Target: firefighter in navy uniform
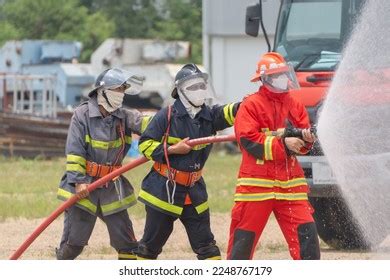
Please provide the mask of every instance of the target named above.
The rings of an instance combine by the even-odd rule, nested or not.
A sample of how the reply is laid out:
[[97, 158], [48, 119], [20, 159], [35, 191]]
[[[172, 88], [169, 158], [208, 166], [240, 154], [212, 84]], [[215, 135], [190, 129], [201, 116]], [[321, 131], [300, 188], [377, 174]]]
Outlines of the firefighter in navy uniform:
[[88, 194], [87, 185], [120, 167], [123, 159], [131, 146], [131, 133], [141, 134], [148, 124], [150, 117], [144, 117], [138, 110], [121, 108], [123, 100], [125, 94], [137, 94], [141, 91], [143, 81], [140, 77], [119, 69], [108, 69], [100, 74], [96, 80], [95, 87], [89, 94], [89, 100], [77, 107], [72, 118], [67, 139], [66, 148], [67, 163], [66, 172], [62, 178], [58, 192], [58, 199], [66, 200], [75, 194], [81, 199], [65, 212], [63, 233], [60, 246], [56, 251], [57, 259], [75, 259], [87, 244], [95, 224], [97, 216], [105, 222], [108, 229], [111, 246], [117, 250], [119, 259], [136, 259], [136, 250], [138, 246], [127, 209], [136, 203], [133, 187], [124, 176], [119, 176], [105, 185]]
[[210, 218], [206, 186], [202, 176], [202, 169], [211, 151], [212, 145], [202, 145], [191, 147], [186, 144], [186, 140], [215, 135], [217, 131], [224, 129], [233, 125], [239, 103], [232, 103], [227, 105], [208, 107], [204, 102], [214, 94], [209, 83], [207, 74], [201, 72], [195, 64], [186, 64], [177, 74], [175, 78], [175, 88], [172, 93], [172, 97], [176, 99], [173, 105], [159, 111], [154, 117], [140, 139], [139, 150], [148, 158], [153, 160], [154, 164], [148, 175], [144, 178], [138, 199], [145, 204], [146, 212], [146, 218], [144, 234], [139, 243], [138, 254], [138, 259], [156, 259], [161, 252], [173, 229], [174, 222], [179, 218], [185, 227], [192, 249], [200, 260], [209, 259], [221, 259], [221, 254], [210, 228]]

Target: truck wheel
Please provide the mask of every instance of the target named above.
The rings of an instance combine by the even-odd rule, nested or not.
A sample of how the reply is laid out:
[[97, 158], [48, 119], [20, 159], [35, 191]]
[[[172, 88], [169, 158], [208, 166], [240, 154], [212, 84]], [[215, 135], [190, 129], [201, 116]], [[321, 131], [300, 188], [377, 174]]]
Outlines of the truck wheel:
[[337, 249], [345, 249], [349, 250], [353, 249], [368, 250], [378, 245], [383, 241], [387, 234], [382, 232], [383, 236], [376, 236], [375, 244], [370, 244], [361, 231], [356, 221], [351, 214], [344, 200], [339, 197], [310, 197], [310, 202], [315, 209], [314, 218], [316, 222], [318, 233], [321, 239], [332, 248]]

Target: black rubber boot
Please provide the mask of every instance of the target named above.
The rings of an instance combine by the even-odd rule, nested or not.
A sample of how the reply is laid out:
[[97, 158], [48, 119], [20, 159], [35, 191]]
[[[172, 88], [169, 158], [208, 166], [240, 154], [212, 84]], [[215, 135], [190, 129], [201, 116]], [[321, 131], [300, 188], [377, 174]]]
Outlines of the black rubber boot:
[[73, 260], [78, 256], [80, 255], [84, 247], [82, 246], [75, 246], [67, 244], [65, 244], [60, 248], [56, 248], [55, 252], [56, 252], [57, 261], [58, 260]]

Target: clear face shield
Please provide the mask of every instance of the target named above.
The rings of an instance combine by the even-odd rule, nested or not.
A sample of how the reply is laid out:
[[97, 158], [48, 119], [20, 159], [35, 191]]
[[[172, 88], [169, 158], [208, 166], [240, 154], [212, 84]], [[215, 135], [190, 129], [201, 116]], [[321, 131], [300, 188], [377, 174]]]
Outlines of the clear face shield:
[[271, 70], [267, 73], [261, 74], [261, 80], [263, 84], [266, 88], [272, 92], [279, 93], [286, 93], [291, 90], [295, 90], [300, 88], [293, 66], [289, 63], [286, 67], [278, 68], [273, 71]]
[[141, 76], [135, 75], [128, 71], [117, 69], [110, 69], [104, 76], [100, 82], [99, 86], [100, 86], [104, 89], [112, 90], [119, 89], [123, 90], [125, 94], [136, 95], [140, 93], [142, 89], [144, 78]]
[[183, 95], [186, 100], [193, 106], [198, 107], [202, 106], [205, 102], [214, 98], [215, 98], [215, 92], [212, 86], [208, 80], [208, 75], [203, 73], [199, 73], [199, 74], [191, 76], [182, 80], [178, 81], [177, 86], [179, 92], [179, 96]]

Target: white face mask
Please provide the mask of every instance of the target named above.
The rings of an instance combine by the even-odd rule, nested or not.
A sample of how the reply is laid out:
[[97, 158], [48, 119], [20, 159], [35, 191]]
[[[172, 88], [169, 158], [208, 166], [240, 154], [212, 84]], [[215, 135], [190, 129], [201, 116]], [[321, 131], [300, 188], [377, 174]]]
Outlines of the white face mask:
[[[195, 107], [191, 105], [183, 95], [182, 91], [180, 90], [178, 90], [178, 93], [180, 101], [182, 102], [187, 111], [187, 112], [192, 119], [194, 119], [196, 114], [201, 110], [201, 107]], [[195, 103], [194, 105], [196, 105]], [[204, 101], [203, 102], [204, 104]]]
[[98, 91], [97, 100], [99, 105], [103, 106], [103, 107], [107, 112], [111, 113], [118, 109], [122, 107], [124, 97], [124, 93], [108, 90], [104, 90], [105, 93], [109, 102], [109, 104], [103, 95], [103, 91], [99, 90]]
[[205, 102], [206, 98], [206, 91], [199, 90], [197, 91], [191, 91], [183, 90], [183, 92], [190, 102], [194, 105], [198, 107], [202, 106]]
[[289, 78], [286, 75], [282, 75], [276, 78], [273, 78], [270, 83], [274, 88], [284, 91], [287, 91], [288, 87]]

